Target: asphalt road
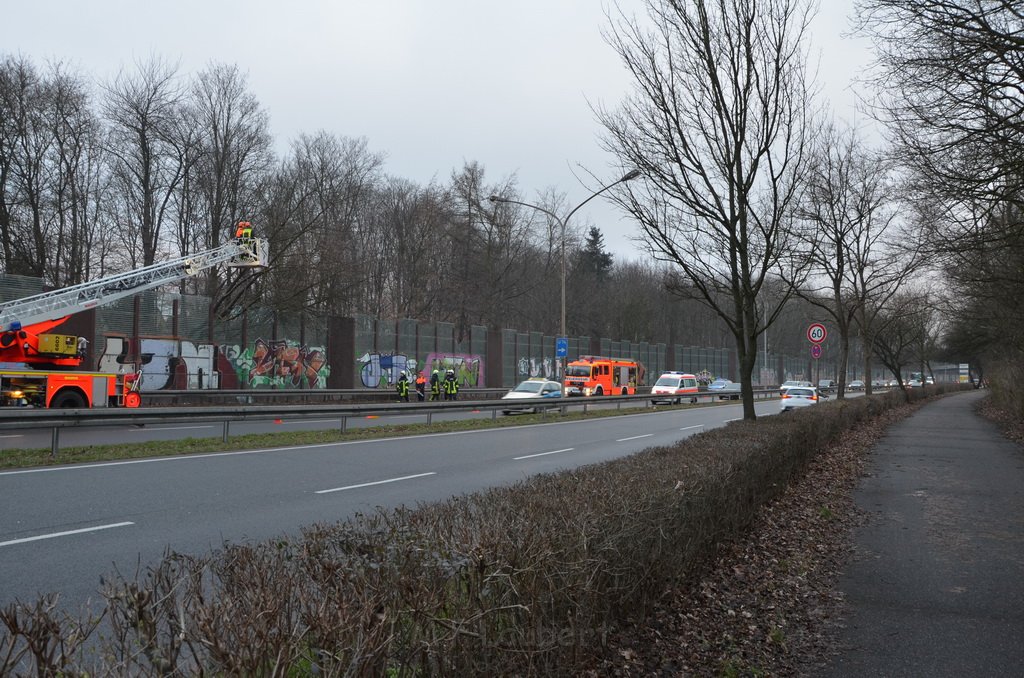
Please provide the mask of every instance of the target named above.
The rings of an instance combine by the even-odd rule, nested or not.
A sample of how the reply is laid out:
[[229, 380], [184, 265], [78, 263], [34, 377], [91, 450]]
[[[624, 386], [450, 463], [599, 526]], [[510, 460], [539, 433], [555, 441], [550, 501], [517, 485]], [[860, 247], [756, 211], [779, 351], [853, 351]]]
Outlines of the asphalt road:
[[[44, 593], [59, 592], [64, 609], [75, 611], [98, 596], [100, 577], [116, 569], [131, 576], [137, 568], [155, 562], [166, 549], [198, 555], [229, 541], [261, 540], [284, 534], [296, 534], [305, 525], [339, 520], [378, 506], [412, 505], [515, 482], [534, 474], [560, 470], [621, 457], [651, 446], [667, 445], [702, 430], [718, 427], [743, 415], [740, 404], [653, 411], [616, 417], [476, 431], [275, 449], [41, 468], [0, 473], [0, 605], [16, 599], [29, 601]], [[757, 402], [758, 414], [776, 414], [778, 401]]]

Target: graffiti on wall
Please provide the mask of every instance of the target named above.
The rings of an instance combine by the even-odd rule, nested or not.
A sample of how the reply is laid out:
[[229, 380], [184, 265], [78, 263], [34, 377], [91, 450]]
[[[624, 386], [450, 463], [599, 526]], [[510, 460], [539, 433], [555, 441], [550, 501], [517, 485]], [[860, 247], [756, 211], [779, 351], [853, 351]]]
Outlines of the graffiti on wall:
[[168, 339], [129, 339], [122, 337], [107, 337], [98, 364], [99, 371], [119, 373], [138, 371], [141, 375], [141, 390], [238, 388], [242, 387], [325, 388], [330, 370], [323, 347], [299, 345], [285, 340], [271, 341], [257, 338], [252, 347], [220, 346], [219, 352], [215, 345]]
[[[403, 370], [408, 371], [413, 379], [419, 368], [420, 362], [403, 354], [379, 353], [364, 353], [358, 360], [360, 371], [360, 380], [363, 386], [369, 388], [392, 388]], [[430, 353], [422, 364], [425, 377], [435, 370], [442, 374], [449, 369], [454, 369], [459, 385], [474, 387], [483, 385], [484, 381], [483, 358], [476, 354]]]
[[249, 347], [232, 346], [224, 348], [242, 387], [265, 388], [315, 389], [325, 388], [331, 370], [324, 347], [303, 345], [287, 340], [267, 340], [259, 338]]
[[374, 353], [364, 353], [359, 359], [360, 369], [360, 379], [363, 386], [369, 388], [389, 388], [396, 384], [402, 371], [408, 371], [411, 375], [415, 375], [417, 368], [417, 362], [404, 354]]
[[478, 387], [484, 385], [484, 364], [482, 356], [474, 354], [429, 353], [425, 364], [427, 373], [437, 370], [442, 374], [447, 370], [452, 368], [455, 372], [456, 378], [460, 386]]
[[518, 369], [517, 373], [520, 378], [534, 378], [538, 377], [550, 379], [555, 379], [557, 363], [551, 357], [539, 358], [533, 358], [521, 357], [518, 361]]
[[151, 391], [169, 389], [215, 389], [220, 387], [219, 373], [214, 364], [215, 347], [210, 344], [197, 344], [192, 342], [169, 339], [140, 339], [130, 340], [123, 337], [106, 337], [104, 347], [98, 362], [98, 369], [104, 372], [123, 373], [137, 371], [141, 373], [141, 391]]

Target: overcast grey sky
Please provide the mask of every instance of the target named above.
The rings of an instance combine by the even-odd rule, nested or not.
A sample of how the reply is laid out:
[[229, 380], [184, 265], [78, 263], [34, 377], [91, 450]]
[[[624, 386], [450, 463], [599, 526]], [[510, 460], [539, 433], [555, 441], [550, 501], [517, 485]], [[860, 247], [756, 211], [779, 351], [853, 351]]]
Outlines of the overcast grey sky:
[[[340, 136], [367, 137], [371, 150], [386, 154], [386, 172], [425, 184], [434, 177], [443, 182], [467, 161], [482, 163], [491, 182], [515, 174], [525, 200], [531, 201], [550, 186], [566, 193], [571, 206], [590, 195], [572, 174], [581, 165], [599, 177], [616, 178], [611, 159], [597, 147], [598, 126], [588, 103], [614, 106], [628, 90], [630, 78], [601, 36], [608, 0], [300, 0], [181, 0], [160, 3], [135, 0], [26, 0], [6, 3], [3, 52], [27, 55], [40, 65], [51, 58], [67, 61], [89, 76], [104, 80], [154, 55], [179, 62], [183, 74], [195, 73], [212, 62], [235, 63], [248, 74], [250, 89], [268, 110], [279, 150], [284, 151], [298, 134], [323, 129]], [[846, 88], [870, 59], [865, 42], [844, 38], [854, 0], [824, 0], [812, 31], [814, 59], [820, 59], [819, 80], [839, 117], [853, 120], [853, 97]], [[641, 257], [629, 238], [637, 236], [635, 227], [598, 198], [572, 218], [576, 226], [589, 221], [603, 230], [606, 244], [620, 260]], [[642, 12], [643, 0], [618, 0], [626, 12]]]

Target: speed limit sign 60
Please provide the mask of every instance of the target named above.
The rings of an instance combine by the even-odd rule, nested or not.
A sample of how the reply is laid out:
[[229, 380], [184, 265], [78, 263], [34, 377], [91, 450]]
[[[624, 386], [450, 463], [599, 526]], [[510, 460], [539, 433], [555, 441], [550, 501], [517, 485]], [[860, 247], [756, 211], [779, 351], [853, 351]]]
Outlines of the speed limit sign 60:
[[824, 325], [820, 323], [813, 323], [808, 328], [807, 333], [807, 337], [810, 342], [815, 344], [822, 343], [825, 339], [827, 335], [827, 331]]

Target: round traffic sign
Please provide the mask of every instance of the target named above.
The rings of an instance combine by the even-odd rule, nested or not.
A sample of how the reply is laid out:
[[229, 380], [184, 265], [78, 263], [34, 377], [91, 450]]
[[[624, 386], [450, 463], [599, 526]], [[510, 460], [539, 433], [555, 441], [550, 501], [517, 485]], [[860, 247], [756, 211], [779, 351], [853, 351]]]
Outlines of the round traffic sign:
[[813, 323], [808, 328], [807, 333], [807, 337], [810, 342], [814, 344], [819, 344], [824, 341], [827, 336], [827, 331], [824, 325], [820, 323]]
[[813, 344], [811, 348], [811, 354], [812, 358], [817, 359], [821, 357], [822, 353], [822, 348], [820, 344]]

